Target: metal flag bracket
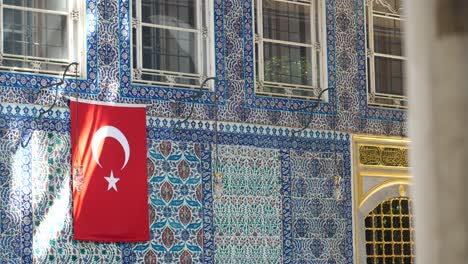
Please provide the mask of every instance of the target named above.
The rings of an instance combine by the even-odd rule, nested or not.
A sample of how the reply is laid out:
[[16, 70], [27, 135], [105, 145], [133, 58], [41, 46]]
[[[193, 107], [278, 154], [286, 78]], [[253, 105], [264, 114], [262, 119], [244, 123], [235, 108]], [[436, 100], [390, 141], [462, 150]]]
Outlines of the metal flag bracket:
[[[37, 118], [37, 121], [40, 122], [42, 121], [44, 117], [47, 113], [51, 112], [56, 105], [59, 97], [58, 94], [58, 88], [65, 83], [65, 78], [71, 66], [75, 65], [75, 67], [78, 67], [79, 63], [75, 62], [71, 62], [73, 63], [68, 64], [65, 69], [61, 78], [60, 81], [49, 84], [45, 86], [41, 86], [37, 91], [37, 92], [54, 87], [55, 87], [55, 97], [53, 102], [52, 105], [50, 105], [48, 109], [44, 110], [40, 110], [40, 112]], [[25, 134], [25, 129], [22, 129], [21, 132], [20, 139], [20, 143], [22, 148], [26, 148], [28, 145], [32, 137], [32, 133], [31, 132], [26, 140], [24, 140]], [[78, 76], [78, 72], [79, 71], [75, 70], [75, 83], [76, 83]]]

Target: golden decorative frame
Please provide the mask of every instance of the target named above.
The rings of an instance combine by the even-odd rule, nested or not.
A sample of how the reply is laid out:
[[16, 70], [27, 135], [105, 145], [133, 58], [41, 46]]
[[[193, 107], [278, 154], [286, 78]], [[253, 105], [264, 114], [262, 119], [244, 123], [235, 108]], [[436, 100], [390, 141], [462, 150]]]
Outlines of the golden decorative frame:
[[[410, 141], [406, 138], [360, 135], [353, 135], [352, 141], [353, 187], [353, 225], [355, 249], [355, 263], [365, 263], [365, 258], [360, 258], [361, 251], [360, 234], [361, 230], [359, 221], [362, 213], [360, 210], [372, 196], [388, 188], [394, 188], [398, 187], [397, 192], [402, 196], [406, 196], [407, 192], [407, 188], [411, 185], [411, 175], [409, 170], [408, 153]], [[366, 181], [370, 183], [370, 186], [364, 187]]]

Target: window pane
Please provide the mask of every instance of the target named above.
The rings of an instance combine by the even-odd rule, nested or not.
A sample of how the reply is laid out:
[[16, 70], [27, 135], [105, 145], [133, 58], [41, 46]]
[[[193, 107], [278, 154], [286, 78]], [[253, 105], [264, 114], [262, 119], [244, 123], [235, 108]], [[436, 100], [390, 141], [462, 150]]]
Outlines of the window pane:
[[[401, 208], [403, 208], [403, 200], [408, 206], [409, 198], [400, 197], [398, 198], [392, 198], [382, 203], [369, 213], [364, 222], [365, 226], [365, 241], [367, 257], [368, 260], [376, 257], [377, 261], [374, 263], [389, 263], [393, 264], [398, 263], [404, 263], [404, 258], [414, 258], [414, 251], [411, 246], [414, 245], [414, 240], [408, 235], [408, 240], [402, 240], [405, 232], [415, 231], [412, 226], [407, 229], [403, 229], [388, 223], [397, 219], [411, 217], [411, 215], [403, 214]], [[389, 208], [389, 204], [392, 204], [393, 209], [398, 208], [398, 210], [390, 210], [386, 211], [386, 208]], [[384, 225], [376, 225], [375, 222], [378, 218]], [[386, 220], [387, 217], [393, 219], [393, 220]], [[375, 237], [371, 234], [375, 232]]]
[[380, 4], [379, 2], [375, 1], [373, 3], [373, 10], [378, 12], [387, 13], [393, 13], [401, 15], [402, 13], [402, 5], [400, 0], [383, 0], [384, 4]]
[[43, 9], [59, 11], [66, 11], [67, 9], [67, 5], [68, 1], [66, 0], [3, 0], [4, 5], [14, 5], [19, 6], [36, 8]]
[[134, 69], [138, 68], [137, 67], [137, 47], [136, 43], [137, 43], [136, 33], [136, 29], [132, 29], [132, 63]]
[[67, 17], [63, 15], [57, 15], [34, 12], [9, 9], [5, 8], [3, 11], [3, 31], [4, 37], [3, 41], [4, 47], [4, 53], [29, 56], [59, 59], [68, 59], [68, 50]]
[[265, 81], [284, 83], [303, 85], [312, 85], [311, 49], [309, 48], [279, 44], [269, 43], [264, 43], [264, 69]]
[[185, 28], [197, 28], [196, 21], [196, 9], [195, 0], [142, 0], [142, 21], [145, 23], [149, 23], [169, 26]]
[[311, 43], [311, 38], [310, 34], [311, 32], [310, 27], [311, 23], [310, 18], [310, 7], [302, 5], [285, 3], [273, 1], [263, 1], [263, 34], [265, 38], [287, 41], [305, 43]]
[[[141, 78], [146, 81], [157, 82], [167, 83], [168, 82], [168, 78], [167, 77], [171, 76], [172, 78], [172, 75], [166, 75], [168, 74], [160, 75], [146, 74], [142, 74]], [[199, 86], [200, 84], [198, 79], [179, 78], [175, 78], [175, 82], [179, 85], [182, 86], [187, 85], [196, 86], [194, 85]]]
[[132, 17], [135, 18], [136, 16], [136, 1], [134, 0], [132, 1], [131, 2]]
[[189, 73], [197, 73], [197, 35], [196, 33], [146, 27], [142, 27], [143, 45], [143, 68]]
[[401, 21], [393, 19], [383, 18], [374, 16], [374, 45], [376, 53], [380, 53], [399, 56], [402, 56], [402, 34]]
[[386, 58], [375, 56], [375, 84], [377, 93], [381, 93], [397, 95], [404, 95], [403, 86], [404, 81], [403, 70], [404, 64], [402, 60]]

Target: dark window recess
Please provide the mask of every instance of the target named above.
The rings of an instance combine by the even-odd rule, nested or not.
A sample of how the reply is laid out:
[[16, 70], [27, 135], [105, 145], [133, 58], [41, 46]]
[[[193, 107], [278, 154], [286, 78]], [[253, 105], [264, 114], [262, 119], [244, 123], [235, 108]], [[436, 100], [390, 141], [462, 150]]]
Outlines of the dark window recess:
[[380, 263], [385, 264], [390, 263], [392, 264], [415, 263], [414, 244], [414, 238], [413, 217], [411, 209], [411, 199], [404, 197], [393, 198], [383, 202], [371, 211], [365, 219], [365, 246], [367, 256], [366, 263]]

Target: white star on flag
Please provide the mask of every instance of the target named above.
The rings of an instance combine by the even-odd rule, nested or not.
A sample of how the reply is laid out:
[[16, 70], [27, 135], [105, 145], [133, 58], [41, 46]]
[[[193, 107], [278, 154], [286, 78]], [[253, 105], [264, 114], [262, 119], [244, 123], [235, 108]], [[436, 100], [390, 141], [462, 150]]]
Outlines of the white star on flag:
[[108, 187], [107, 191], [109, 191], [112, 187], [116, 192], [117, 190], [116, 182], [117, 183], [120, 179], [118, 178], [114, 178], [113, 171], [111, 171], [111, 173], [110, 177], [104, 177], [108, 182]]

